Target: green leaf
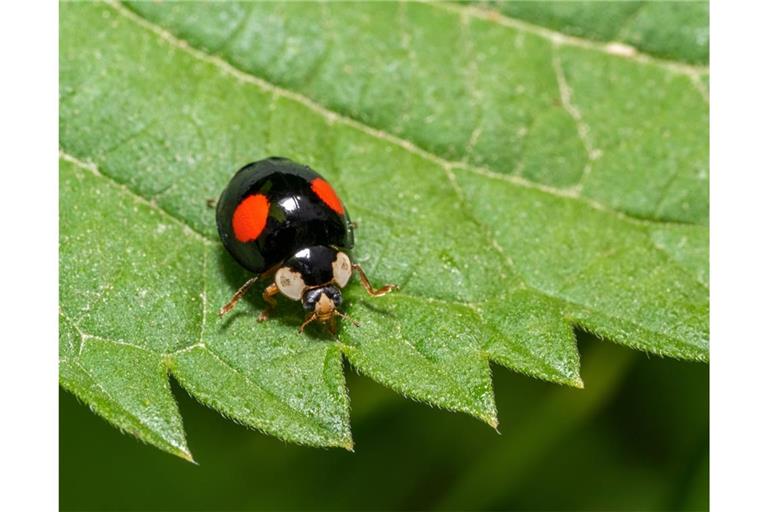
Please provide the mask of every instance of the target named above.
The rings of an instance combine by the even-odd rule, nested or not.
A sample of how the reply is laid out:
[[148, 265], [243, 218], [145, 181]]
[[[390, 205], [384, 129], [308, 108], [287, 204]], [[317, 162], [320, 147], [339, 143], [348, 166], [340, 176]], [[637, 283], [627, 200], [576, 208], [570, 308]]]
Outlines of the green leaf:
[[[208, 54], [220, 55], [236, 67], [292, 91], [311, 97], [331, 110], [407, 140], [442, 158], [557, 189], [568, 195], [579, 196], [639, 218], [703, 224], [708, 223], [708, 106], [701, 82], [707, 70], [637, 57], [620, 58], [603, 46], [575, 42], [475, 8], [448, 4], [376, 3], [353, 9], [343, 3], [293, 3], [259, 2], [239, 4], [137, 2], [130, 7]], [[598, 2], [590, 11], [619, 8], [610, 3]], [[535, 3], [525, 9], [546, 12], [548, 4]], [[695, 11], [698, 4], [684, 3], [679, 9]]]
[[[471, 415], [497, 426], [489, 361], [552, 382], [582, 386], [573, 326], [650, 353], [702, 361], [708, 359], [706, 104], [687, 74], [665, 65], [619, 57], [584, 47], [554, 46], [548, 38], [477, 17], [463, 7], [375, 3], [351, 7], [334, 4], [137, 4], [140, 15], [123, 6], [79, 3], [61, 5], [60, 351], [62, 384], [116, 426], [166, 451], [190, 458], [180, 418], [168, 385], [169, 373], [194, 397], [238, 422], [294, 443], [352, 448], [343, 358], [359, 371], [413, 399]], [[239, 166], [275, 153], [312, 165], [335, 185], [359, 227], [355, 255], [376, 283], [397, 282], [402, 291], [371, 301], [355, 282], [345, 290], [346, 311], [361, 327], [345, 322], [337, 340], [316, 330], [300, 336], [301, 307], [283, 300], [273, 321], [255, 322], [263, 303], [256, 292], [222, 320], [215, 312], [249, 276], [230, 259], [217, 240], [214, 217], [205, 199], [216, 197]], [[450, 47], [457, 34], [464, 38], [461, 48], [488, 48], [485, 54]], [[394, 25], [396, 39], [409, 50], [389, 48]], [[332, 32], [316, 19], [339, 24]], [[215, 50], [243, 70], [212, 54]], [[166, 26], [191, 42], [164, 31]]]
[[505, 15], [523, 20], [571, 35], [600, 41], [621, 42], [632, 46], [646, 53], [664, 58], [699, 64], [707, 64], [709, 56], [709, 2], [695, 0], [684, 2], [631, 1], [500, 1], [480, 2], [498, 10]]

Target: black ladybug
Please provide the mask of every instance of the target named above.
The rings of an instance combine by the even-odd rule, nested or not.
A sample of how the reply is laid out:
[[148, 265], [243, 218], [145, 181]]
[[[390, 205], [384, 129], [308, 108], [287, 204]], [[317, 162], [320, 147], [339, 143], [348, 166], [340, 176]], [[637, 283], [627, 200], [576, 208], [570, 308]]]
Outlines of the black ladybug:
[[304, 308], [309, 312], [299, 331], [314, 320], [329, 324], [330, 331], [335, 332], [335, 316], [346, 316], [336, 308], [342, 303], [341, 289], [345, 287], [354, 271], [359, 273], [361, 282], [369, 295], [379, 297], [394, 289], [396, 285], [387, 285], [374, 290], [360, 266], [351, 262], [348, 253], [354, 245], [353, 226], [342, 203], [329, 183], [309, 167], [281, 157], [271, 157], [245, 166], [232, 178], [219, 199], [216, 212], [218, 232], [226, 249], [243, 267], [257, 275], [246, 282], [220, 310], [220, 316], [230, 311], [258, 279], [268, 276], [274, 278], [262, 294], [269, 307], [258, 316], [260, 321], [266, 320], [270, 311], [276, 304], [274, 297], [278, 292], [293, 300], [301, 300]]

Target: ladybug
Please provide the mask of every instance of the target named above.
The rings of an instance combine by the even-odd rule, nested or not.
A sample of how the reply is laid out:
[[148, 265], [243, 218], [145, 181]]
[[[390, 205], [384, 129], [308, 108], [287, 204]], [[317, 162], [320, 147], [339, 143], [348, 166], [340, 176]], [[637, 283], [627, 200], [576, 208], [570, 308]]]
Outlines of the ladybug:
[[268, 306], [259, 316], [259, 321], [265, 321], [276, 304], [275, 296], [279, 293], [292, 300], [301, 302], [308, 314], [299, 329], [301, 333], [313, 320], [326, 324], [333, 334], [336, 330], [335, 317], [347, 317], [337, 309], [342, 303], [341, 290], [347, 285], [354, 271], [358, 272], [360, 280], [369, 295], [377, 298], [398, 287], [390, 284], [374, 290], [360, 265], [351, 261], [349, 254], [354, 244], [353, 225], [343, 204], [329, 183], [311, 168], [282, 157], [272, 157], [245, 165], [236, 173], [222, 193], [216, 207], [217, 228], [224, 247], [241, 266], [256, 275], [247, 281], [219, 311], [220, 316], [228, 313], [259, 279], [269, 276], [271, 283], [264, 289], [263, 298]]

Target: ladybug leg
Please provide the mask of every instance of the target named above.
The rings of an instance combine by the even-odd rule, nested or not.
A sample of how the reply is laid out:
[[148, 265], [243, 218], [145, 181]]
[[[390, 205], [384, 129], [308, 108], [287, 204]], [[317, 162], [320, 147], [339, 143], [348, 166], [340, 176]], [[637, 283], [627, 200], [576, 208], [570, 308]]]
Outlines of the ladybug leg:
[[259, 278], [259, 276], [255, 276], [244, 283], [235, 293], [227, 304], [220, 308], [219, 312], [219, 316], [222, 316], [232, 310], [240, 299], [243, 297], [256, 282]]
[[262, 322], [268, 319], [269, 314], [272, 310], [277, 305], [277, 301], [273, 297], [280, 291], [275, 283], [272, 283], [265, 289], [262, 295], [263, 299], [268, 304], [267, 308], [262, 311], [258, 317], [258, 321]]
[[299, 328], [299, 333], [303, 333], [304, 330], [306, 326], [315, 320], [316, 320], [317, 316], [315, 312], [312, 312], [306, 317], [304, 321]]
[[208, 198], [207, 200], [206, 198], [206, 203], [207, 207], [212, 209], [216, 207], [218, 202], [217, 199], [212, 198]]
[[369, 295], [373, 297], [379, 297], [384, 295], [388, 293], [393, 290], [398, 289], [398, 286], [394, 284], [387, 284], [378, 289], [374, 289], [371, 284], [363, 270], [359, 264], [354, 263], [352, 266], [353, 270], [356, 270], [359, 274], [360, 280], [363, 286]]

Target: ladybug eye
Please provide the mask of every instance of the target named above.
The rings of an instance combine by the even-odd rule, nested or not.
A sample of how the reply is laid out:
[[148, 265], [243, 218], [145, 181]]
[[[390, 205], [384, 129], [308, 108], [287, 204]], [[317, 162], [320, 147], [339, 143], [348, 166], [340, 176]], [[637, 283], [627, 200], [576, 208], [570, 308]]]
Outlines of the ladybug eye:
[[275, 273], [275, 283], [282, 294], [293, 300], [300, 300], [306, 288], [305, 284], [300, 273], [293, 271], [287, 267], [282, 267]]
[[352, 272], [351, 262], [348, 256], [342, 252], [338, 252], [336, 258], [332, 264], [333, 270], [333, 278], [335, 283], [341, 288], [345, 287], [351, 276]]

